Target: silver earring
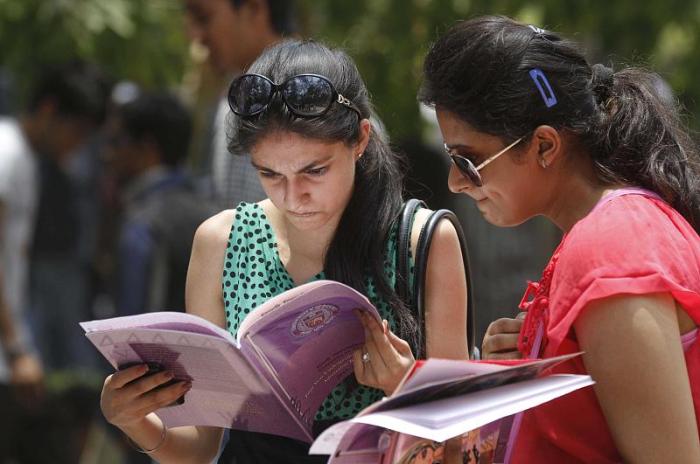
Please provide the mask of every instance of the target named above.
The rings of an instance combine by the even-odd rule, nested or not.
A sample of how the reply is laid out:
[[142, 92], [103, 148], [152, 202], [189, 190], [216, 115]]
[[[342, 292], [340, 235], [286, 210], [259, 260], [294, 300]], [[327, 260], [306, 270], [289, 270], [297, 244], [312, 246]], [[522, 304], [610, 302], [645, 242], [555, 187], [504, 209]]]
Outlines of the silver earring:
[[541, 167], [544, 169], [546, 169], [548, 166], [545, 160], [543, 159], [541, 159], [540, 162]]

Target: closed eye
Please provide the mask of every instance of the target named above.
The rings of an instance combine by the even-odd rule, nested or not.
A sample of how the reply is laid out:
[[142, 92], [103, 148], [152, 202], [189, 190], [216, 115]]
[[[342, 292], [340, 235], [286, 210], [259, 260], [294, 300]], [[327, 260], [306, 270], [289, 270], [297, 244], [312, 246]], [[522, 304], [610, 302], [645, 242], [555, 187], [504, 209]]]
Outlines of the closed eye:
[[280, 174], [273, 171], [271, 171], [263, 169], [258, 169], [258, 174], [264, 178], [272, 179], [276, 178], [280, 176]]
[[322, 167], [311, 168], [306, 170], [305, 169], [305, 173], [310, 175], [313, 176], [320, 176], [326, 173], [328, 169], [327, 165]]

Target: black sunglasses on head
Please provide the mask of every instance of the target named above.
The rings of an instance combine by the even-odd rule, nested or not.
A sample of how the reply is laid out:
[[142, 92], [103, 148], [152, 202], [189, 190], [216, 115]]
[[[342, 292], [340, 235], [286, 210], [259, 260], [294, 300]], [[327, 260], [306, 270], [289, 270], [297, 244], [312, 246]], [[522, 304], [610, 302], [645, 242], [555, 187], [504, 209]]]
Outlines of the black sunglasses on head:
[[313, 74], [301, 74], [291, 77], [279, 85], [261, 74], [243, 74], [232, 81], [228, 93], [228, 102], [232, 111], [239, 116], [248, 117], [262, 113], [269, 105], [275, 92], [279, 92], [285, 104], [293, 114], [303, 117], [313, 117], [323, 115], [334, 102], [338, 103], [354, 111], [362, 118], [360, 110], [348, 99], [337, 92], [330, 81], [324, 76]]

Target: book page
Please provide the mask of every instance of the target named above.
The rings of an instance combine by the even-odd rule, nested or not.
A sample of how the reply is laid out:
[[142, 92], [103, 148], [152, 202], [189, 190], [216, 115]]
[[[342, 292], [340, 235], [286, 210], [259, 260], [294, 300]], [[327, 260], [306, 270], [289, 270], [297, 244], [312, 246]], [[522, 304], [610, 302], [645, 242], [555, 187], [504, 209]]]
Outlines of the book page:
[[306, 427], [310, 428], [317, 410], [332, 389], [353, 371], [352, 364], [352, 352], [363, 345], [364, 339], [363, 327], [353, 310], [364, 311], [379, 320], [378, 314], [366, 298], [351, 288], [336, 282], [318, 281], [298, 287], [298, 293], [287, 292], [281, 296], [283, 301], [272, 299], [252, 323], [242, 325], [239, 333], [241, 349], [260, 371], [266, 371], [271, 384], [276, 385], [280, 395], [284, 398]]
[[[163, 329], [114, 328], [110, 330], [92, 331], [86, 334], [89, 339], [115, 368], [135, 363], [150, 362], [175, 373], [175, 381], [192, 380], [192, 389], [184, 396], [184, 404], [166, 407], [156, 412], [168, 427], [187, 425], [206, 425], [272, 433], [310, 441], [309, 437], [289, 415], [265, 380], [255, 370], [237, 347], [219, 336]], [[180, 322], [176, 321], [173, 326], [179, 326]]]

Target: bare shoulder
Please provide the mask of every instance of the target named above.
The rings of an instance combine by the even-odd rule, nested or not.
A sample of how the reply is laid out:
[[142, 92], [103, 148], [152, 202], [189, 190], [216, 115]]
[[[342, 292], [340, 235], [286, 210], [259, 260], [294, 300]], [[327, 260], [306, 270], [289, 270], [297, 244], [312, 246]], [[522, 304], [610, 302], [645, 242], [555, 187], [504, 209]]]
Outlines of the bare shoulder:
[[222, 283], [221, 278], [225, 254], [231, 229], [235, 216], [235, 210], [225, 210], [211, 217], [202, 223], [196, 231], [187, 275], [186, 292], [186, 305], [187, 311], [205, 318], [223, 327], [225, 326], [225, 315], [221, 287]]
[[[432, 254], [434, 249], [443, 249], [447, 252], [456, 250], [459, 251], [459, 242], [456, 230], [451, 221], [447, 220], [442, 220], [438, 224], [434, 233], [430, 249]], [[420, 232], [428, 220], [429, 216], [435, 211], [424, 208], [417, 211], [415, 217], [411, 233], [411, 246], [415, 257], [415, 252], [417, 248]]]
[[235, 210], [231, 209], [222, 211], [204, 221], [197, 229], [195, 234], [194, 241], [195, 245], [199, 245], [203, 247], [215, 246], [223, 243], [227, 243], [231, 229], [235, 216]]

